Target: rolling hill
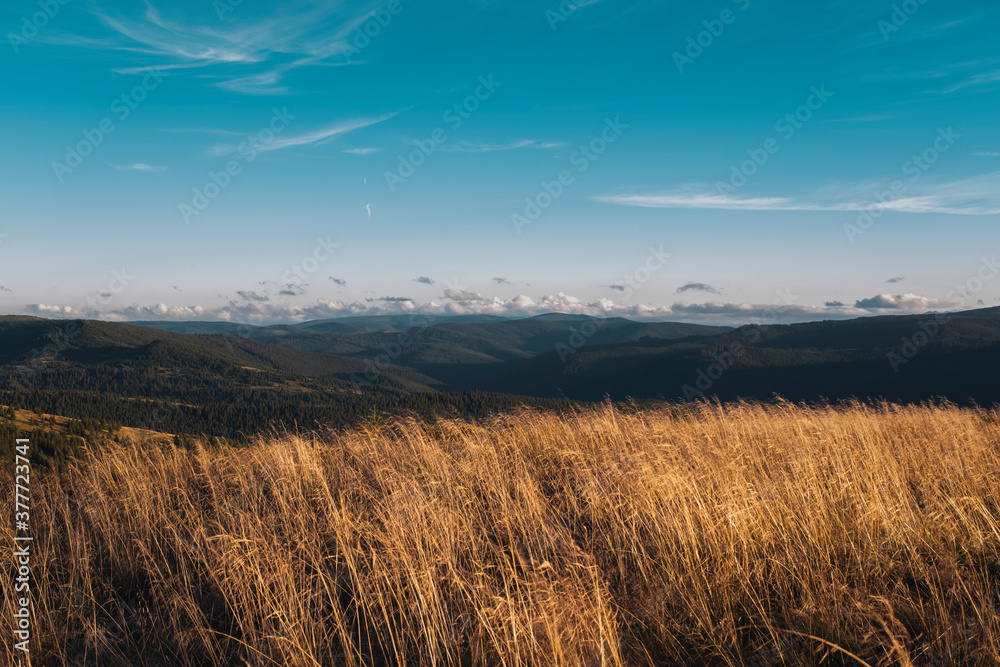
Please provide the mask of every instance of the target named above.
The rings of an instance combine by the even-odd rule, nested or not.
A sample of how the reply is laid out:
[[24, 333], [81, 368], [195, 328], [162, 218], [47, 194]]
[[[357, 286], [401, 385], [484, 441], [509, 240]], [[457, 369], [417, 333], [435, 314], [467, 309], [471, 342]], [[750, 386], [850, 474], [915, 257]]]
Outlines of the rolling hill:
[[994, 378], [1000, 369], [1000, 307], [953, 314], [943, 320], [933, 315], [875, 317], [852, 320], [735, 328], [555, 314], [518, 320], [495, 318], [442, 318], [411, 328], [392, 329], [413, 319], [388, 317], [257, 327], [235, 333], [227, 323], [174, 323], [156, 326], [90, 321], [56, 321], [30, 317], [0, 317], [0, 396], [31, 410], [41, 406], [49, 413], [88, 416], [87, 409], [129, 426], [141, 426], [142, 402], [157, 401], [172, 405], [170, 428], [245, 433], [274, 422], [352, 419], [370, 409], [431, 409], [489, 412], [497, 405], [536, 400], [666, 399], [685, 400], [702, 397], [768, 399], [776, 395], [795, 400], [882, 398], [910, 403], [941, 396], [960, 403], [1000, 401]]
[[583, 400], [599, 400], [602, 396], [644, 398], [686, 399], [701, 396], [768, 399], [776, 394], [792, 400], [879, 398], [909, 402], [942, 396], [960, 402], [976, 401], [988, 403], [1000, 400], [1000, 391], [991, 379], [1000, 368], [1000, 308], [954, 314], [942, 325], [933, 315], [895, 316], [762, 327], [750, 326], [716, 336], [672, 341], [651, 340], [582, 348], [563, 358], [553, 352], [508, 367], [484, 379], [480, 388], [539, 396], [561, 396]]

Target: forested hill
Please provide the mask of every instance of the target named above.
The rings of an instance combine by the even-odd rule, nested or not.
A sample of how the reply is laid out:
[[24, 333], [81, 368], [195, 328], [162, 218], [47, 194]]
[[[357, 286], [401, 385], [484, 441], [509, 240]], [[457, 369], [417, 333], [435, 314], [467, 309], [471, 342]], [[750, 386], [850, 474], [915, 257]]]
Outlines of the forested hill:
[[1000, 308], [938, 316], [894, 316], [733, 329], [681, 323], [647, 322], [555, 314], [518, 320], [483, 317], [454, 318], [372, 317], [261, 327], [235, 327], [230, 323], [120, 323], [0, 316], [0, 404], [169, 432], [245, 437], [275, 425], [345, 425], [381, 412], [488, 414], [522, 403], [566, 405], [565, 400], [735, 398], [839, 399], [852, 397], [915, 401], [936, 397], [990, 403], [1000, 400], [995, 378], [1000, 370]]

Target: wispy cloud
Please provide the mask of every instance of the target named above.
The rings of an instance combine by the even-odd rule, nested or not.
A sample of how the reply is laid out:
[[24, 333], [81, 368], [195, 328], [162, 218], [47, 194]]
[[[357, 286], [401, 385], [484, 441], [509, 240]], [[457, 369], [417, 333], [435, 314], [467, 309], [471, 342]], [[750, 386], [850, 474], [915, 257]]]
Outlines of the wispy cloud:
[[347, 154], [360, 155], [368, 155], [373, 154], [379, 152], [380, 148], [366, 147], [362, 147], [360, 148], [355, 148], [343, 150], [342, 152]]
[[871, 114], [862, 116], [827, 120], [822, 121], [826, 123], [844, 123], [848, 124], [863, 123], [879, 122], [896, 119], [898, 116], [894, 114]]
[[564, 143], [554, 142], [547, 142], [536, 140], [524, 139], [521, 139], [503, 144], [492, 144], [464, 141], [459, 144], [448, 145], [441, 147], [440, 151], [447, 152], [484, 153], [489, 152], [515, 150], [528, 148], [529, 149], [555, 149], [564, 146]]
[[167, 166], [154, 166], [144, 163], [135, 163], [130, 165], [114, 165], [115, 168], [120, 171], [132, 171], [155, 172], [161, 172], [166, 170]]
[[[395, 116], [399, 112], [395, 112], [375, 118], [364, 118], [342, 121], [301, 135], [276, 138], [266, 144], [255, 144], [255, 151], [259, 153], [312, 144], [322, 145], [338, 137], [385, 121]], [[229, 144], [216, 144], [208, 149], [207, 154], [212, 157], [216, 157], [233, 154], [239, 150], [237, 146]]]
[[[983, 58], [952, 60], [938, 58], [934, 67], [927, 67], [908, 73], [905, 78], [918, 79], [925, 79], [936, 86], [922, 92], [932, 95], [952, 94], [960, 90], [968, 94], [976, 94], [1000, 87], [1000, 57], [992, 56]], [[979, 22], [996, 22], [995, 8], [990, 8], [977, 15], [970, 15], [966, 18], [974, 23]], [[941, 36], [925, 30], [924, 34], [928, 37], [928, 43], [941, 43]], [[896, 66], [896, 81], [904, 74]], [[891, 78], [891, 72], [886, 72]]]
[[906, 277], [899, 276], [901, 277], [894, 277], [887, 280], [884, 282], [891, 284], [899, 283], [904, 281]]
[[241, 133], [234, 131], [209, 128], [163, 128], [159, 131], [174, 133], [200, 133], [215, 134], [231, 136], [241, 136]]
[[943, 94], [949, 94], [965, 88], [977, 88], [981, 89], [988, 88], [995, 88], [1000, 82], [1000, 69], [991, 71], [983, 72], [968, 77], [942, 90], [936, 92]]
[[957, 215], [987, 215], [1000, 214], [1000, 171], [972, 178], [933, 186], [925, 186], [920, 194], [905, 196], [883, 203], [878, 202], [872, 195], [858, 192], [857, 198], [846, 201], [814, 201], [784, 197], [730, 197], [709, 192], [696, 192], [689, 188], [675, 192], [648, 194], [620, 194], [592, 197], [596, 201], [623, 206], [657, 208], [702, 209], [757, 211], [864, 211], [877, 206], [885, 210], [910, 213], [937, 213]]
[[316, 143], [322, 144], [344, 134], [377, 124], [394, 117], [397, 113], [392, 113], [375, 118], [351, 120], [339, 123], [296, 137], [279, 138], [268, 144], [261, 147], [259, 151], [270, 151]]
[[976, 152], [975, 151], [974, 155], [979, 156], [996, 157], [1000, 157], [1000, 152], [984, 151]]
[[704, 209], [772, 211], [781, 210], [851, 210], [848, 205], [841, 205], [836, 207], [824, 206], [802, 202], [797, 202], [791, 199], [778, 197], [754, 198], [736, 198], [708, 193], [700, 194], [691, 194], [684, 193], [648, 194], [625, 194], [592, 197], [596, 201], [630, 207], [665, 208], [681, 208]]
[[313, 65], [348, 65], [341, 57], [347, 39], [354, 29], [369, 17], [373, 3], [367, 2], [360, 6], [337, 3], [310, 3], [291, 12], [277, 6], [272, 15], [260, 19], [247, 9], [237, 6], [227, 20], [212, 24], [180, 14], [182, 4], [162, 5], [162, 10], [146, 0], [144, 12], [140, 13], [93, 4], [86, 8], [106, 31], [106, 35], [52, 34], [45, 41], [82, 48], [128, 52], [137, 61], [149, 63], [116, 70], [125, 73], [137, 73], [152, 65], [168, 70], [208, 68], [207, 77], [218, 85], [233, 91], [248, 94], [279, 94], [288, 92], [282, 82], [286, 74], [296, 68]]

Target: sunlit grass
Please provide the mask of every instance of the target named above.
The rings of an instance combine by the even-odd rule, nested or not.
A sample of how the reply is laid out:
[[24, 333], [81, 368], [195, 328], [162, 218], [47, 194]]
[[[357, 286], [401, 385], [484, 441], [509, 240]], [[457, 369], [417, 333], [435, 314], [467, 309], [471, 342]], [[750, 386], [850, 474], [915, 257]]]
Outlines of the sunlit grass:
[[[396, 421], [345, 434], [263, 437], [249, 449], [182, 450], [160, 445], [106, 447], [57, 476], [33, 480], [35, 664], [138, 665], [808, 665], [1000, 665], [1000, 425], [996, 412], [941, 406], [804, 407], [780, 404], [694, 405], [634, 411], [601, 406], [568, 417], [525, 410], [486, 423]], [[0, 575], [6, 619], [13, 613], [11, 556]]]

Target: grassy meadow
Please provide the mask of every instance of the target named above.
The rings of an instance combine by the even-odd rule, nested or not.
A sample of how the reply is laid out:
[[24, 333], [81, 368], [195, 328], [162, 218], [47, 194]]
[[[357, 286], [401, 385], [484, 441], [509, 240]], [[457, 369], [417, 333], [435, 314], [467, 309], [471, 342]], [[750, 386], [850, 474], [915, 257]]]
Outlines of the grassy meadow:
[[[248, 448], [179, 448], [164, 442], [104, 445], [55, 472], [36, 470], [32, 478], [34, 665], [393, 665], [613, 665], [997, 665], [1000, 654], [1000, 412], [941, 404], [804, 406], [778, 402], [623, 408], [604, 405], [563, 415], [524, 409], [485, 422], [393, 420], [346, 432], [264, 435]], [[0, 574], [5, 618], [13, 614], [13, 559], [8, 548]], [[11, 475], [3, 477], [4, 493], [13, 496]]]

